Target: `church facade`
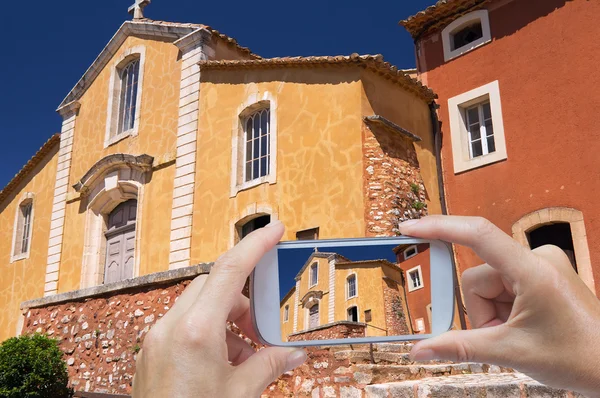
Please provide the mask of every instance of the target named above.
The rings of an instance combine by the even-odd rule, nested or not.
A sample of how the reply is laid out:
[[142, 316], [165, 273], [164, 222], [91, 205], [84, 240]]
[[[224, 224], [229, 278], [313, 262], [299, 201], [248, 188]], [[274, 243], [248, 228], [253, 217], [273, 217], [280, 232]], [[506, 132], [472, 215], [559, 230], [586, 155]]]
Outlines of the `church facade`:
[[138, 5], [135, 19], [124, 23], [57, 109], [63, 119], [61, 133], [52, 137], [0, 193], [0, 260], [4, 268], [0, 284], [0, 341], [21, 332], [24, 315], [20, 309], [21, 302], [85, 289], [215, 260], [246, 234], [277, 218], [287, 227], [284, 240], [394, 235], [399, 221], [441, 211], [432, 114], [433, 92], [378, 56], [299, 57], [264, 59], [209, 26], [145, 20]]

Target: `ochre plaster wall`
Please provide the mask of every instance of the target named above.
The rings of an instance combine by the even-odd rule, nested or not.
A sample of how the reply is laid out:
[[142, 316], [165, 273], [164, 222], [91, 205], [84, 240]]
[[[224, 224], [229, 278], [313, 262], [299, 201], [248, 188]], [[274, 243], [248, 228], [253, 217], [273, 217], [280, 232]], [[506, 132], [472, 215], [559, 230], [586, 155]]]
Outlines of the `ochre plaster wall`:
[[[597, 37], [600, 32], [597, 16], [600, 12], [600, 2], [590, 1], [539, 0], [494, 2], [488, 4], [492, 42], [444, 64], [441, 36], [438, 32], [421, 40], [421, 58], [419, 62], [422, 80], [438, 94], [443, 133], [443, 167], [449, 213], [456, 215], [485, 216], [510, 235], [512, 225], [528, 213], [549, 207], [570, 207], [583, 212], [592, 265], [600, 263], [600, 216], [597, 199], [600, 195], [600, 182], [598, 178], [600, 145], [596, 114], [600, 104], [600, 96], [594, 88], [600, 86], [600, 75], [597, 71], [600, 60], [596, 41], [581, 38]], [[447, 99], [496, 80], [499, 81], [508, 160], [454, 175]], [[458, 248], [456, 253], [458, 266], [461, 271], [483, 262], [470, 250]], [[600, 294], [600, 266], [593, 269], [597, 290]]]
[[[13, 194], [0, 203], [0, 338], [0, 342], [17, 334], [17, 328], [20, 316], [20, 303], [24, 301], [37, 298], [43, 296], [51, 218], [58, 153], [57, 145], [15, 190]], [[18, 205], [25, 193], [33, 193], [33, 219], [30, 252], [29, 258], [10, 263], [15, 217]]]
[[[144, 188], [144, 202], [140, 204], [142, 208], [141, 246], [140, 275], [168, 270], [171, 213], [174, 167], [171, 163], [174, 159], [176, 138], [181, 70], [177, 47], [170, 43], [129, 37], [106, 68], [101, 73], [81, 99], [81, 109], [76, 120], [69, 192], [74, 193], [72, 186], [86, 173], [95, 162], [110, 154], [123, 153], [136, 155], [147, 154], [155, 158], [155, 164], [163, 164], [160, 169], [154, 171]], [[104, 149], [110, 74], [116, 62], [127, 49], [142, 44], [146, 49], [141, 105], [138, 109], [141, 113], [138, 136], [127, 138]], [[60, 292], [76, 290], [80, 285], [87, 200], [72, 200], [67, 205], [63, 248], [58, 288]]]
[[[196, 189], [194, 209], [191, 260], [196, 263], [214, 259], [229, 248], [233, 233], [231, 226], [245, 214], [246, 208], [254, 206], [269, 206], [287, 228], [284, 240], [295, 239], [295, 231], [320, 226], [320, 239], [364, 236], [363, 195], [361, 157], [361, 129], [359, 72], [353, 69], [328, 68], [324, 69], [294, 69], [246, 71], [226, 71], [202, 70], [201, 75], [200, 113]], [[232, 151], [232, 127], [238, 116], [238, 108], [252, 94], [257, 94], [260, 99], [267, 90], [277, 101], [277, 141], [277, 182], [272, 185], [266, 184], [238, 193], [235, 198], [230, 198]]]
[[[291, 294], [283, 301], [280, 304], [281, 335], [282, 341], [287, 341], [287, 336], [293, 332], [294, 314], [297, 309], [295, 306], [295, 300], [296, 292], [294, 288]], [[288, 321], [284, 322], [284, 310], [286, 305], [289, 306]]]
[[438, 177], [436, 162], [434, 140], [429, 105], [423, 100], [399, 86], [369, 72], [364, 72], [361, 77], [362, 83], [362, 116], [380, 115], [421, 138], [422, 141], [414, 143], [418, 163], [425, 188], [425, 194], [428, 212], [430, 214], [441, 214]]

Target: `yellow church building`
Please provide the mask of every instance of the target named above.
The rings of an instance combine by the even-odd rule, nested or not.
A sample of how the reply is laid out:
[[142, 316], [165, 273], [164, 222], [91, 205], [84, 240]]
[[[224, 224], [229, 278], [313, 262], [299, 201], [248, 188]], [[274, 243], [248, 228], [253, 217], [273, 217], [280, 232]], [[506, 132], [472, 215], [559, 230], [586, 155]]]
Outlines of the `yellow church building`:
[[403, 272], [398, 266], [384, 259], [361, 261], [352, 261], [340, 254], [316, 251], [309, 257], [295, 278], [295, 285], [283, 298], [280, 304], [282, 341], [335, 339], [355, 337], [408, 335], [413, 334], [404, 287]]
[[[157, 21], [142, 17], [143, 0], [132, 7], [135, 19], [124, 22], [57, 109], [63, 120], [60, 133], [52, 136], [0, 193], [0, 341], [20, 333], [23, 325], [22, 302], [215, 260], [246, 234], [277, 218], [286, 225], [285, 240], [311, 238], [345, 238], [394, 235], [399, 221], [441, 211], [432, 111], [435, 93], [376, 55], [264, 58], [239, 45], [237, 41], [206, 25]], [[335, 269], [342, 275], [335, 288], [342, 292], [346, 274], [356, 271], [359, 295], [354, 300], [361, 316], [365, 315], [361, 295], [370, 285], [361, 282], [364, 273], [389, 271], [387, 265], [345, 264], [342, 260]], [[330, 315], [325, 307], [319, 311], [319, 322], [347, 318], [347, 307], [336, 302], [336, 313]], [[310, 324], [310, 310], [291, 314], [298, 330]], [[371, 324], [380, 328], [382, 312], [373, 307]], [[420, 187], [419, 194], [411, 193], [411, 185]], [[327, 283], [327, 276], [319, 274], [320, 283]], [[318, 264], [327, 259], [314, 257]], [[319, 272], [328, 272], [324, 263]]]

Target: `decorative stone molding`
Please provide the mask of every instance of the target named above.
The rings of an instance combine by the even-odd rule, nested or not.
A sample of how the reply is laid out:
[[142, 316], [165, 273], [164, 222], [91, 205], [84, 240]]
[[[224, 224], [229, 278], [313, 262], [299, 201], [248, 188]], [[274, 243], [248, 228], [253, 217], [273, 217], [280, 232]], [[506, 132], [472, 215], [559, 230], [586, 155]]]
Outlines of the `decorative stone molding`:
[[299, 294], [300, 286], [300, 282], [301, 281], [297, 280], [295, 285], [295, 289], [294, 310], [293, 331], [293, 333], [297, 332], [298, 328], [298, 314], [300, 306]]
[[328, 322], [330, 323], [334, 322], [335, 318], [335, 271], [336, 257], [331, 258], [328, 263], [329, 269], [329, 291], [328, 312]]
[[58, 112], [63, 118], [60, 140], [61, 140], [58, 155], [58, 161], [50, 228], [46, 273], [44, 291], [45, 296], [56, 294], [58, 290], [59, 271], [61, 258], [62, 246], [66, 209], [66, 200], [70, 173], [76, 118], [80, 108], [80, 103], [73, 101], [59, 108]]
[[[29, 258], [31, 249], [34, 218], [35, 209], [34, 198], [34, 194], [30, 192], [27, 192], [22, 195], [16, 208], [13, 228], [10, 263]], [[18, 240], [23, 237], [23, 231], [19, 229], [19, 222], [21, 211], [21, 206], [30, 202], [32, 203], [30, 218], [30, 224], [28, 234], [28, 247], [26, 251], [17, 254], [16, 252]]]
[[526, 247], [530, 247], [529, 242], [527, 237], [527, 233], [541, 226], [559, 222], [569, 223], [571, 231], [578, 273], [580, 277], [595, 295], [596, 293], [595, 284], [589, 250], [583, 214], [581, 211], [575, 209], [563, 207], [556, 207], [542, 209], [525, 215], [512, 226], [512, 232], [513, 238]]
[[[85, 227], [84, 248], [80, 287], [87, 288], [104, 284], [104, 270], [106, 251], [106, 241], [104, 236], [107, 226], [109, 213], [120, 204], [131, 199], [137, 200], [134, 277], [139, 275], [141, 252], [141, 243], [144, 219], [143, 215], [144, 195], [144, 187], [147, 180], [147, 171], [152, 163], [151, 157], [147, 155], [137, 157], [130, 155], [119, 154], [110, 156], [99, 161], [87, 174], [91, 177], [81, 186], [85, 188], [86, 223]], [[141, 160], [136, 164], [135, 159]]]
[[[130, 136], [137, 136], [139, 131], [141, 111], [146, 49], [145, 45], [139, 45], [128, 49], [115, 61], [114, 65], [111, 69], [111, 73], [109, 85], [108, 104], [104, 145], [105, 148], [118, 142]], [[136, 106], [134, 125], [132, 129], [117, 134], [119, 126], [119, 115], [122, 85], [119, 76], [120, 70], [136, 58], [139, 58], [139, 71], [137, 87]]]
[[379, 115], [365, 116], [363, 119], [367, 124], [377, 125], [388, 130], [405, 137], [412, 141], [417, 142], [422, 141], [422, 138], [401, 127], [389, 120]]
[[116, 166], [129, 166], [134, 168], [138, 168], [144, 172], [150, 171], [154, 160], [154, 157], [144, 154], [138, 156], [127, 154], [112, 154], [114, 155], [109, 155], [96, 162], [86, 174], [72, 187], [78, 192], [85, 196], [89, 194], [90, 187], [94, 184], [96, 178], [97, 178], [110, 168]]
[[[233, 122], [232, 127], [232, 153], [230, 197], [235, 197], [241, 191], [266, 183], [271, 184], [275, 184], [277, 180], [277, 160], [278, 102], [276, 97], [268, 91], [262, 93], [255, 91], [249, 95], [238, 108], [235, 115], [232, 118]], [[268, 107], [270, 113], [269, 136], [270, 159], [269, 166], [269, 174], [263, 177], [252, 180], [247, 182], [243, 181], [244, 153], [245, 147], [243, 121], [245, 117], [259, 109]]]
[[189, 266], [191, 255], [191, 237], [195, 188], [198, 120], [199, 113], [200, 69], [197, 63], [214, 55], [214, 51], [208, 46], [210, 36], [205, 30], [197, 30], [188, 35], [183, 37], [174, 43], [182, 52], [178, 131], [177, 136], [176, 163], [173, 197], [170, 242], [169, 268], [172, 269]]
[[276, 207], [266, 203], [252, 203], [245, 208], [234, 217], [229, 220], [230, 230], [230, 234], [229, 249], [233, 248], [239, 241], [240, 230], [238, 230], [238, 226], [244, 224], [254, 218], [264, 215], [270, 215], [272, 221], [270, 222], [278, 220], [278, 212]]

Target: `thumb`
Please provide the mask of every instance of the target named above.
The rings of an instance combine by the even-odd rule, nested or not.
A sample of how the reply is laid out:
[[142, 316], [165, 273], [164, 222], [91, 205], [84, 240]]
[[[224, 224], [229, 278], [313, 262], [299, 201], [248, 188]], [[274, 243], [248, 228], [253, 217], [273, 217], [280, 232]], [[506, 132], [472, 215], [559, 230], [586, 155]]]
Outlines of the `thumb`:
[[499, 364], [505, 364], [510, 359], [506, 356], [511, 352], [506, 346], [507, 336], [507, 331], [503, 325], [492, 327], [472, 330], [456, 331], [451, 331], [430, 339], [421, 341], [415, 345], [411, 351], [410, 358], [415, 361], [424, 361], [436, 359], [446, 360], [456, 362], [485, 362]]
[[297, 348], [293, 349], [281, 347], [268, 347], [257, 352], [240, 365], [236, 367], [235, 376], [238, 386], [244, 385], [248, 387], [253, 396], [259, 396], [267, 386], [284, 373], [298, 367], [306, 361], [307, 355], [305, 351]]

